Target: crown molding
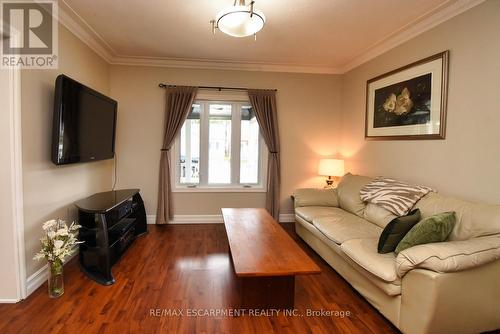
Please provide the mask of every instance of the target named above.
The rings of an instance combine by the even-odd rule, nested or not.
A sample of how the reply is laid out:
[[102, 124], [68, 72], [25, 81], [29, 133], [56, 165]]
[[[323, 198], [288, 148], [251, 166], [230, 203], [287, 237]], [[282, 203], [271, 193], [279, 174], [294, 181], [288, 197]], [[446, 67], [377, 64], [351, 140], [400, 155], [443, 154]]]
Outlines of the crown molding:
[[91, 49], [107, 62], [110, 63], [114, 57], [115, 53], [109, 44], [94, 30], [90, 26], [84, 19], [80, 16], [63, 0], [59, 1], [58, 18], [59, 22]]
[[223, 60], [189, 59], [179, 59], [164, 57], [146, 57], [118, 55], [108, 43], [80, 16], [63, 0], [59, 4], [59, 22], [107, 62], [113, 65], [162, 67], [177, 68], [256, 71], [273, 72], [307, 73], [320, 74], [343, 74], [371, 60], [405, 42], [462, 13], [484, 2], [486, 0], [457, 0], [452, 4], [443, 8], [438, 7], [425, 14], [373, 45], [341, 67], [335, 67], [308, 65], [248, 62]]
[[456, 16], [484, 2], [486, 0], [457, 0], [455, 3], [437, 11], [435, 9], [415, 20], [406, 26], [391, 34], [382, 40], [376, 43], [371, 47], [366, 50], [360, 55], [351, 60], [351, 61], [341, 68], [341, 73], [345, 73], [369, 61], [390, 50], [419, 35]]
[[116, 65], [149, 66], [179, 68], [204, 69], [235, 70], [253, 71], [276, 72], [311, 73], [322, 74], [341, 74], [340, 70], [336, 68], [310, 65], [298, 65], [282, 64], [264, 63], [218, 60], [188, 59], [180, 59], [153, 57], [119, 56], [115, 56], [109, 63]]

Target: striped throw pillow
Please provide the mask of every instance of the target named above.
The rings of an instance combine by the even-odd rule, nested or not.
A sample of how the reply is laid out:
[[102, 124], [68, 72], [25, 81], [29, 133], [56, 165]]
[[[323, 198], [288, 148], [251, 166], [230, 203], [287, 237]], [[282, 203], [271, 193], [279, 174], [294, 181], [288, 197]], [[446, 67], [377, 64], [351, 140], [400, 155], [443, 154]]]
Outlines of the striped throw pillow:
[[364, 186], [360, 191], [360, 196], [363, 201], [379, 205], [398, 216], [403, 216], [407, 214], [415, 204], [415, 203], [432, 190], [433, 189], [427, 187], [410, 185], [393, 179], [388, 178], [378, 177]]

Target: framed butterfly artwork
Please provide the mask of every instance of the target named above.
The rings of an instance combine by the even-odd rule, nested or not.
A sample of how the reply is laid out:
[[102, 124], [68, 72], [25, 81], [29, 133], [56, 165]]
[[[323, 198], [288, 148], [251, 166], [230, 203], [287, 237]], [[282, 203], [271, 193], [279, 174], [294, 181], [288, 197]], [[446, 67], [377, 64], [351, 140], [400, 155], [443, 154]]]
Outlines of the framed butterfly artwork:
[[376, 77], [367, 81], [366, 94], [365, 139], [370, 140], [404, 140], [427, 139], [445, 139], [449, 51], [445, 51]]

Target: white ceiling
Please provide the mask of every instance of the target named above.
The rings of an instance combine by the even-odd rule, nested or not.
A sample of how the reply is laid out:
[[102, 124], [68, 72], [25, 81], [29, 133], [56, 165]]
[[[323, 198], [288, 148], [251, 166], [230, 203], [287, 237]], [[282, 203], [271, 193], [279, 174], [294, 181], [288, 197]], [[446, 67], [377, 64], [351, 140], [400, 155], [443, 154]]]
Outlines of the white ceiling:
[[253, 37], [241, 38], [230, 37], [218, 32], [214, 37], [209, 23], [220, 9], [232, 5], [233, 0], [64, 0], [79, 18], [101, 41], [112, 56], [142, 59], [151, 58], [173, 60], [290, 66], [317, 67], [332, 69], [345, 68], [351, 62], [385, 41], [409, 30], [431, 16], [435, 17], [453, 7], [478, 0], [268, 0], [256, 0], [255, 7], [264, 12], [268, 21], [255, 42]]

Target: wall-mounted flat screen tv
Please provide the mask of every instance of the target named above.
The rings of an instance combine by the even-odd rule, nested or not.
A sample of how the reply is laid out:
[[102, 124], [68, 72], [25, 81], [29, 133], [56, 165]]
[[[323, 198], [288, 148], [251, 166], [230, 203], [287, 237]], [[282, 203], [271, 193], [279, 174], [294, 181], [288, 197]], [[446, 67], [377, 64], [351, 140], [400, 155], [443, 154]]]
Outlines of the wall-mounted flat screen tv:
[[117, 102], [110, 98], [64, 75], [59, 75], [56, 80], [55, 87], [52, 145], [52, 160], [54, 164], [59, 165], [110, 159], [114, 158]]

